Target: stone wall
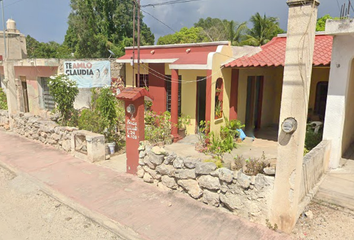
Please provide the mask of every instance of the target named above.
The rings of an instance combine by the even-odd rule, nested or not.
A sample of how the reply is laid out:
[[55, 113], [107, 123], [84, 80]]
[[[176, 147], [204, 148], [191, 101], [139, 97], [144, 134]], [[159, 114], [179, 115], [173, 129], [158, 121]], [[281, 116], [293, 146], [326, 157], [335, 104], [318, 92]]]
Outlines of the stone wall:
[[35, 116], [29, 113], [21, 113], [13, 115], [9, 118], [8, 112], [0, 109], [0, 126], [10, 131], [10, 121], [11, 123], [11, 130], [16, 133], [24, 137], [54, 146], [55, 148], [70, 152], [76, 157], [92, 162], [105, 160], [105, 139], [103, 135], [94, 133], [88, 131], [80, 130], [77, 128], [60, 126], [56, 123], [54, 121], [46, 120], [38, 116]]
[[12, 130], [13, 132], [30, 139], [36, 140], [42, 142], [42, 143], [51, 145], [59, 149], [61, 149], [67, 152], [71, 152], [71, 144], [72, 132], [78, 130], [77, 128], [69, 127], [63, 127], [54, 122], [49, 120], [45, 120], [38, 116], [35, 116], [29, 113], [20, 113], [11, 116], [12, 126]]
[[219, 168], [212, 162], [202, 162], [201, 160], [188, 157], [183, 158], [178, 156], [174, 153], [168, 153], [163, 148], [146, 146], [142, 144], [139, 149], [139, 158], [138, 176], [148, 183], [153, 184], [160, 188], [172, 191], [179, 191], [187, 194], [194, 199], [215, 207], [223, 207], [238, 215], [248, 218], [249, 220], [265, 224], [270, 212], [270, 205], [274, 182], [274, 178], [260, 174], [256, 176], [247, 176], [241, 171], [232, 171], [226, 168]]
[[303, 165], [301, 186], [299, 208], [299, 215], [303, 212], [305, 208], [310, 202], [316, 193], [318, 189], [319, 184], [328, 168], [330, 152], [331, 150], [331, 142], [327, 140], [324, 140], [320, 143], [307, 154], [304, 157]]

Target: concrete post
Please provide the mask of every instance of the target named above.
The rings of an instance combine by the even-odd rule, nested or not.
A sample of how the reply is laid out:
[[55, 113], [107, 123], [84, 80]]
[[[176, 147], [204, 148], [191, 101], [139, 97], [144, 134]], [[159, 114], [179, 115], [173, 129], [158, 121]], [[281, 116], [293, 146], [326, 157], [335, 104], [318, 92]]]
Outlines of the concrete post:
[[[317, 8], [319, 4], [319, 0], [289, 0], [287, 3], [289, 7], [289, 13], [285, 63], [281, 107], [277, 166], [275, 179], [274, 192], [270, 215], [270, 222], [276, 225], [283, 231], [289, 233], [291, 232], [299, 216], [298, 209], [300, 195], [304, 145], [308, 107], [309, 92], [311, 79], [315, 33], [315, 29], [317, 17]], [[292, 118], [296, 120], [297, 124], [297, 129], [292, 133], [286, 133], [282, 129], [281, 125], [286, 118]]]
[[[4, 76], [7, 82], [6, 87], [6, 93], [8, 104], [8, 111], [10, 116], [17, 113], [18, 111], [18, 106], [17, 87], [16, 83], [15, 74], [14, 63], [10, 61], [10, 62], [6, 60], [4, 62]], [[10, 121], [10, 127], [12, 126], [11, 119]]]

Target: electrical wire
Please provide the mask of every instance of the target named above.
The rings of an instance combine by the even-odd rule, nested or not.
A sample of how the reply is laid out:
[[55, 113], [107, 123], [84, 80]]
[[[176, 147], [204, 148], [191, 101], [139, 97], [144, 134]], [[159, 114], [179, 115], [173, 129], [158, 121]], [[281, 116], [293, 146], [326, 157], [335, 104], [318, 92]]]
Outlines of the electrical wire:
[[140, 66], [143, 68], [147, 71], [150, 72], [148, 73], [156, 77], [161, 80], [168, 82], [175, 83], [183, 83], [181, 84], [194, 83], [204, 81], [211, 78], [215, 75], [219, 74], [221, 71], [221, 69], [215, 72], [210, 75], [206, 76], [206, 77], [195, 80], [183, 80], [183, 79], [175, 81], [170, 78], [166, 78], [166, 75], [163, 74], [158, 72], [155, 70], [147, 66], [143, 65]]
[[168, 25], [162, 21], [160, 20], [150, 13], [146, 11], [141, 9], [141, 11], [147, 14], [162, 24], [171, 30], [175, 33], [178, 32], [176, 31]]
[[165, 2], [160, 3], [156, 3], [152, 4], [141, 5], [141, 8], [146, 7], [153, 7], [157, 6], [170, 5], [182, 3], [187, 3], [192, 2], [201, 1], [203, 0], [174, 0]]

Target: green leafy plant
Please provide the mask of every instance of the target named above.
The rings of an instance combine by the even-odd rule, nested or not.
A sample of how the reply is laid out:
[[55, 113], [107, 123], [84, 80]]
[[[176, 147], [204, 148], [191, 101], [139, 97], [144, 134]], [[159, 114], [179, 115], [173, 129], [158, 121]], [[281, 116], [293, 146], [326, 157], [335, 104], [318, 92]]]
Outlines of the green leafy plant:
[[305, 139], [305, 149], [306, 147], [307, 151], [310, 151], [319, 144], [322, 140], [323, 132], [323, 128], [320, 128], [318, 132], [316, 134], [314, 127], [310, 124], [308, 124], [307, 127]]
[[82, 129], [105, 135], [106, 142], [114, 142], [118, 145], [118, 149], [122, 148], [125, 143], [125, 135], [123, 129], [120, 129], [120, 124], [124, 122], [125, 115], [124, 104], [120, 101], [117, 100], [109, 87], [105, 87], [100, 89], [92, 89], [91, 101], [91, 105], [90, 109], [85, 109], [79, 114], [78, 125], [79, 128]]
[[55, 76], [51, 76], [48, 85], [50, 94], [52, 95], [56, 104], [56, 107], [61, 115], [60, 122], [61, 124], [66, 125], [70, 120], [73, 115], [74, 109], [73, 105], [76, 97], [79, 92], [78, 87], [76, 82], [69, 79], [67, 75], [63, 74], [60, 74]]
[[2, 90], [4, 89], [0, 88], [0, 109], [7, 110], [8, 108], [7, 104], [7, 100], [6, 93]]
[[182, 115], [182, 116], [178, 118], [178, 122], [177, 127], [180, 129], [186, 129], [187, 126], [190, 125], [191, 121], [191, 117], [188, 115]]
[[229, 121], [226, 117], [225, 120], [225, 125], [220, 128], [220, 136], [221, 138], [225, 138], [230, 135], [234, 138], [236, 139], [239, 138], [239, 133], [237, 130], [245, 127], [244, 123], [243, 125], [239, 120], [233, 120]]
[[161, 114], [157, 114], [151, 111], [146, 111], [145, 114], [145, 139], [153, 143], [163, 142], [165, 144], [171, 143], [171, 124], [170, 119], [171, 121], [171, 116], [169, 112], [165, 112]]
[[223, 163], [221, 159], [219, 158], [212, 158], [214, 159], [209, 159], [202, 161], [205, 162], [209, 162], [216, 163], [214, 164], [218, 167], [216, 168], [221, 168], [223, 167]]

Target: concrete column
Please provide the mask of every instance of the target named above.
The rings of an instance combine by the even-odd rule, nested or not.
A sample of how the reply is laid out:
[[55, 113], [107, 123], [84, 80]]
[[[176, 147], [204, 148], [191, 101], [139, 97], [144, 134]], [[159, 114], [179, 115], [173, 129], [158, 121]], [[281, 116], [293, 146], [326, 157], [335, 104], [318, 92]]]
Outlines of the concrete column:
[[[285, 63], [282, 95], [278, 144], [278, 149], [277, 166], [275, 179], [274, 192], [270, 215], [270, 220], [272, 224], [277, 224], [280, 230], [290, 233], [296, 223], [299, 213], [299, 207], [300, 196], [304, 145], [310, 85], [312, 70], [313, 54], [317, 14], [318, 0], [289, 0], [287, 3], [289, 7], [289, 13]], [[297, 122], [297, 128], [295, 132], [286, 134], [281, 127], [282, 122], [289, 117], [294, 118]]]
[[212, 95], [212, 70], [207, 70], [206, 88], [206, 101], [205, 116], [205, 120], [206, 122], [211, 121], [211, 117], [212, 113], [211, 111]]
[[151, 109], [155, 112], [159, 114], [160, 114], [166, 111], [166, 82], [162, 79], [165, 74], [165, 64], [163, 63], [156, 63], [152, 64], [149, 64], [149, 91], [154, 97], [154, 99], [153, 104]]
[[[4, 63], [4, 75], [7, 82], [6, 88], [6, 92], [8, 104], [8, 111], [10, 115], [18, 113], [19, 109], [18, 108], [17, 86], [16, 83], [15, 74], [14, 63], [5, 60]], [[11, 121], [10, 124], [11, 126]]]
[[171, 72], [171, 122], [172, 126], [171, 133], [173, 136], [178, 138], [178, 130], [177, 126], [178, 122], [178, 70], [172, 69]]

